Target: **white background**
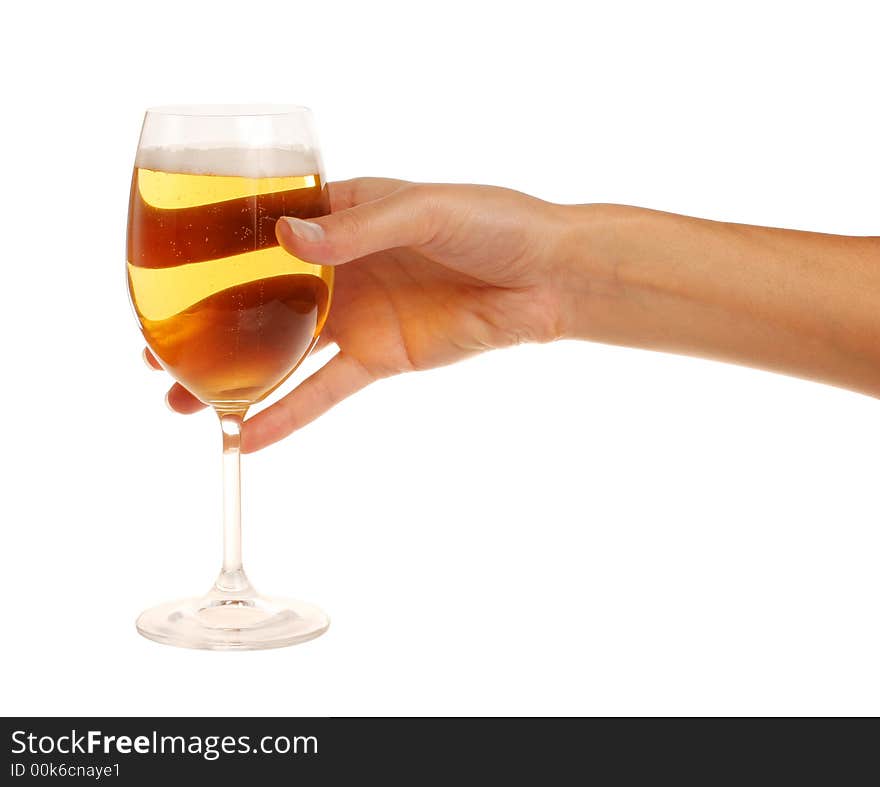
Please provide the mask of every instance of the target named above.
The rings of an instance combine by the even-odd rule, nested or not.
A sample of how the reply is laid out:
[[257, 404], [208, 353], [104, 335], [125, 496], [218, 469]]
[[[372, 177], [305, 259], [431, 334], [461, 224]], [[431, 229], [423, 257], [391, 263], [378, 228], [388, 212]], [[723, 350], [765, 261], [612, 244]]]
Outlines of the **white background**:
[[259, 589], [317, 601], [334, 619], [327, 636], [295, 648], [253, 653], [210, 653], [161, 647], [136, 635], [133, 618], [149, 604], [208, 589], [220, 560], [219, 431], [212, 415], [172, 416], [162, 402], [167, 380], [146, 369], [124, 286], [124, 235], [130, 171], [144, 107], [158, 103], [256, 101], [305, 103], [315, 110], [330, 178], [370, 175], [501, 184], [559, 201], [618, 201], [727, 220], [858, 234], [878, 234], [878, 28], [868, 3], [401, 2], [16, 3], [5, 9], [2, 34], [2, 305], [4, 433], [0, 712], [8, 714], [875, 714], [880, 712], [880, 498], [880, 409], [876, 400], [745, 368], [577, 342], [516, 348], [448, 368], [379, 383], [285, 442], [245, 460], [245, 559]]

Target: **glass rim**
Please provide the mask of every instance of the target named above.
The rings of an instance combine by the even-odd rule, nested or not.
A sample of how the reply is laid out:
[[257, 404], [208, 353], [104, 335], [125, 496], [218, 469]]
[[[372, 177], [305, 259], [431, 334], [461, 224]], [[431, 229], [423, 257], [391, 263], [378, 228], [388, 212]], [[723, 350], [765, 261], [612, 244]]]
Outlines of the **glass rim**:
[[173, 117], [210, 118], [271, 117], [300, 114], [311, 114], [311, 109], [304, 105], [256, 103], [252, 104], [182, 104], [162, 105], [146, 108], [145, 115], [157, 115]]

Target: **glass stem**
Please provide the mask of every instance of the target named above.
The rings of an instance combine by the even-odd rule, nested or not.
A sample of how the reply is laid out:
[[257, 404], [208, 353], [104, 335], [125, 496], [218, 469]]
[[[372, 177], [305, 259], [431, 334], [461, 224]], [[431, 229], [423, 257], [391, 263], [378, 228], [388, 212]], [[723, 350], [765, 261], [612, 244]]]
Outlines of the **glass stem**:
[[242, 567], [241, 534], [241, 495], [240, 472], [240, 452], [241, 434], [244, 412], [218, 412], [222, 431], [223, 444], [223, 566], [216, 583], [217, 589], [226, 592], [242, 591], [250, 587]]

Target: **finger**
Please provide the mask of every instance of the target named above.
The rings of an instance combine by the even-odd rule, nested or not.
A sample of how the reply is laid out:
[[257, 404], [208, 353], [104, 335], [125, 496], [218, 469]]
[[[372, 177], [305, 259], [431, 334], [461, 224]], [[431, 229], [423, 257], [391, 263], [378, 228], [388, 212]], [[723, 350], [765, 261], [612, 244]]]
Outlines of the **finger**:
[[357, 360], [340, 352], [286, 396], [273, 405], [245, 422], [242, 435], [242, 450], [246, 453], [254, 452], [279, 440], [314, 420], [341, 401], [365, 387], [375, 379]]
[[145, 347], [142, 354], [143, 359], [147, 366], [154, 370], [161, 371], [162, 367], [159, 362], [149, 349]]
[[363, 177], [342, 181], [332, 182], [328, 184], [331, 209], [334, 212], [350, 208], [356, 205], [384, 197], [409, 183], [406, 181], [387, 178]]
[[442, 219], [440, 207], [433, 198], [431, 188], [418, 185], [401, 188], [375, 200], [362, 203], [326, 216], [307, 220], [283, 216], [276, 224], [276, 235], [280, 244], [293, 255], [317, 264], [338, 265], [382, 250], [404, 246], [423, 246], [431, 241]]
[[203, 409], [207, 406], [177, 382], [169, 390], [166, 395], [166, 402], [169, 408], [178, 413], [185, 414], [192, 414]]

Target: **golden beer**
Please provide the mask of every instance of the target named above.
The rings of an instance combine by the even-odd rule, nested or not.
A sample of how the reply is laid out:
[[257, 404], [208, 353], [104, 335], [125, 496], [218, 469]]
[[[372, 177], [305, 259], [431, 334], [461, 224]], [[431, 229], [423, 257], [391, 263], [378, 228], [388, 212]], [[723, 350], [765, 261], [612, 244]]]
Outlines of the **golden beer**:
[[329, 205], [319, 166], [307, 152], [281, 149], [234, 150], [216, 149], [146, 149], [139, 152], [132, 180], [128, 230], [127, 263], [129, 292], [149, 348], [173, 377], [204, 402], [224, 408], [258, 402], [288, 377], [307, 355], [325, 323], [331, 300], [333, 269], [304, 262], [278, 247], [274, 225], [281, 215], [307, 219], [329, 213]]

